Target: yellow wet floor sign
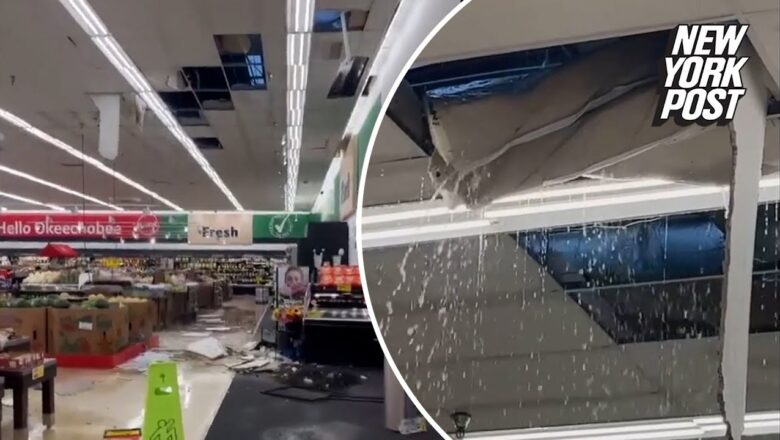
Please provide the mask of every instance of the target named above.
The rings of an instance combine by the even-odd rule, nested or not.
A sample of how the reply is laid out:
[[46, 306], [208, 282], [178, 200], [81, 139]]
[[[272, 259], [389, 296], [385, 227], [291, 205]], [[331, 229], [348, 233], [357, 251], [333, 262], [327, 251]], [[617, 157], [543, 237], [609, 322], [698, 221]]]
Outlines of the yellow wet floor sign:
[[176, 364], [172, 362], [157, 362], [149, 365], [148, 376], [148, 385], [143, 432], [143, 440], [184, 440], [181, 405]]

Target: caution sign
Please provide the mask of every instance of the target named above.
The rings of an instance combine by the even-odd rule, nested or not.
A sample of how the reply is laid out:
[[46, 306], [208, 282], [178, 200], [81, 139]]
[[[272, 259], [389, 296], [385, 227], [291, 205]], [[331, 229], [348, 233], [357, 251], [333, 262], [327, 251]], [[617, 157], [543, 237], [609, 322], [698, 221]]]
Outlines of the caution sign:
[[143, 440], [184, 440], [183, 422], [176, 364], [172, 362], [159, 362], [150, 364], [148, 372], [148, 386], [143, 429]]
[[142, 440], [142, 431], [139, 429], [113, 429], [111, 430], [105, 430], [103, 440]]

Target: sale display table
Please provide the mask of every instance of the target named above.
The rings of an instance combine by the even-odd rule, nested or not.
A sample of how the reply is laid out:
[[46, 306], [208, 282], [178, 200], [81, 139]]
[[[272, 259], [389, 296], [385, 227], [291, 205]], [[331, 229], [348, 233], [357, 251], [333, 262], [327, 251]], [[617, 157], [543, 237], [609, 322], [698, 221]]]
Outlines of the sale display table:
[[54, 382], [57, 372], [57, 362], [52, 359], [46, 359], [42, 365], [17, 368], [6, 368], [0, 369], [0, 376], [3, 380], [5, 388], [12, 389], [13, 399], [14, 429], [23, 429], [27, 427], [29, 408], [28, 404], [29, 400], [28, 395], [30, 388], [40, 383], [42, 390], [42, 411], [44, 415], [53, 415], [55, 410], [54, 395]]

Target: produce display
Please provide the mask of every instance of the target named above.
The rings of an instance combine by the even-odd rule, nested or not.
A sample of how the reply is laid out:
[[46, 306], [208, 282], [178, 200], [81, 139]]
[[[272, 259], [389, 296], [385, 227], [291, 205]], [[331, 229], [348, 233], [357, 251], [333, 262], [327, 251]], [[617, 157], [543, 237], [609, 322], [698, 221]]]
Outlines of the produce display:
[[7, 294], [0, 296], [0, 308], [37, 308], [44, 307], [69, 308], [71, 304], [68, 300], [67, 296], [63, 297], [62, 295], [68, 295], [66, 292], [61, 295], [56, 295], [29, 297], [24, 297], [16, 298], [9, 294]]
[[145, 303], [149, 301], [144, 298], [131, 297], [125, 296], [115, 296], [108, 299], [108, 303], [126, 304], [137, 303]]
[[62, 277], [62, 273], [58, 271], [42, 271], [38, 272], [34, 272], [30, 274], [26, 277], [22, 283], [23, 285], [28, 284], [54, 284], [58, 283]]
[[68, 284], [77, 284], [81, 271], [74, 269], [67, 269], [63, 270], [35, 271], [31, 273], [22, 281], [22, 285], [33, 285]]

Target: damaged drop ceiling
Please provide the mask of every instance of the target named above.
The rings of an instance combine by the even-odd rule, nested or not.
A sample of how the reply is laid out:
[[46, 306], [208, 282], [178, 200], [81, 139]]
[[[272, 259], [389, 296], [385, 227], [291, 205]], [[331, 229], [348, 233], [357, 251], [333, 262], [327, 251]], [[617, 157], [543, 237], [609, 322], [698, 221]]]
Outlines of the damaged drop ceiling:
[[[503, 196], [552, 184], [563, 183], [586, 176], [612, 179], [649, 178], [696, 184], [728, 184], [731, 165], [731, 146], [728, 127], [694, 125], [681, 127], [671, 123], [656, 127], [652, 124], [658, 102], [659, 68], [668, 39], [667, 31], [617, 39], [593, 52], [553, 70], [527, 90], [504, 92], [465, 99], [435, 99], [423, 94], [427, 106], [431, 137], [436, 149], [431, 158], [429, 172], [435, 188], [455, 206], [463, 203], [472, 207], [481, 207]], [[780, 170], [778, 151], [778, 123], [774, 119], [768, 124], [763, 173], [772, 174]]]

